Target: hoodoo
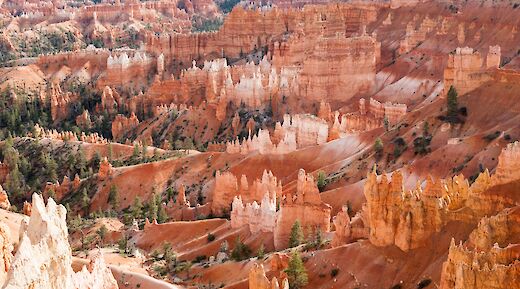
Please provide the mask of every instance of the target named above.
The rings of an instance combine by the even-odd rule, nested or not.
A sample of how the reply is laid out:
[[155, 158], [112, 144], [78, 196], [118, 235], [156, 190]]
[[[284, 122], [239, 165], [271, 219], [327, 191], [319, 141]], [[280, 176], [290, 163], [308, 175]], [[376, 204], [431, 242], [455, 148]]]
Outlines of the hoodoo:
[[10, 289], [110, 289], [121, 288], [164, 289], [206, 288], [251, 289], [409, 288], [476, 289], [520, 289], [520, 243], [518, 219], [520, 208], [520, 1], [327, 0], [276, 0], [266, 1], [210, 0], [164, 0], [42, 1], [0, 0], [0, 287]]

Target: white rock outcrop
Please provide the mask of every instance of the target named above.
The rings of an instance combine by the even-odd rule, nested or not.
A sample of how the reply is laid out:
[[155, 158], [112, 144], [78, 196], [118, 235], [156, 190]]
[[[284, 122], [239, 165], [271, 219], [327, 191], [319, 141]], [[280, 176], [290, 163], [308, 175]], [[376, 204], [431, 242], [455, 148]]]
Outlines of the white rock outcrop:
[[92, 261], [90, 271], [86, 267], [76, 274], [72, 269], [72, 254], [68, 239], [68, 231], [66, 223], [66, 210], [62, 205], [58, 205], [50, 197], [46, 207], [42, 196], [33, 193], [32, 200], [32, 213], [28, 224], [22, 223], [20, 243], [8, 273], [5, 289], [108, 289], [117, 289], [118, 285], [110, 271], [105, 265], [101, 256]]

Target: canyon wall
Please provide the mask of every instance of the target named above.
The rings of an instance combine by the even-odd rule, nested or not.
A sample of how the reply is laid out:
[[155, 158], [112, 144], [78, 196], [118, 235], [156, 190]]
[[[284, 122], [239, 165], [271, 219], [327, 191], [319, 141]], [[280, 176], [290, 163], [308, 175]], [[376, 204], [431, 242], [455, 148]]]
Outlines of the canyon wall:
[[314, 48], [303, 61], [302, 68], [299, 78], [299, 95], [309, 100], [313, 100], [319, 102], [324, 99], [330, 102], [346, 101], [350, 98], [357, 94], [367, 94], [371, 93], [375, 83], [376, 66], [380, 52], [380, 43], [375, 38], [365, 35], [347, 38], [344, 34], [336, 34], [335, 36], [319, 38]]
[[157, 55], [163, 53], [168, 61], [174, 59], [180, 63], [188, 64], [194, 59], [208, 59], [218, 57], [236, 58], [243, 54], [269, 45], [270, 40], [287, 32], [293, 32], [303, 27], [305, 33], [310, 36], [313, 32], [315, 36], [322, 26], [334, 28], [332, 32], [337, 31], [346, 31], [350, 33], [359, 31], [361, 26], [367, 24], [375, 19], [377, 15], [377, 8], [359, 5], [359, 6], [344, 4], [331, 4], [327, 5], [307, 5], [303, 10], [295, 9], [266, 8], [257, 10], [247, 9], [237, 5], [227, 17], [225, 22], [218, 32], [189, 34], [165, 34], [157, 35], [150, 33], [145, 35], [145, 50]]

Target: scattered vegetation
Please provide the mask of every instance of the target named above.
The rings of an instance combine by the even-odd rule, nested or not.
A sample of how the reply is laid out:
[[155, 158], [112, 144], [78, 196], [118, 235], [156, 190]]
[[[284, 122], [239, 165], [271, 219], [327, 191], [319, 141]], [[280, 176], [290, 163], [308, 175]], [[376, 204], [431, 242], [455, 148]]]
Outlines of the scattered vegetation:
[[429, 132], [429, 124], [427, 121], [424, 123], [422, 136], [415, 138], [413, 142], [414, 146], [414, 153], [416, 154], [423, 155], [427, 154], [431, 152], [431, 148], [429, 147], [431, 142], [432, 136]]
[[374, 145], [374, 149], [375, 153], [377, 159], [379, 159], [383, 156], [384, 146], [382, 140], [379, 138], [378, 137], [375, 141]]
[[[445, 120], [450, 123], [454, 124], [457, 123], [461, 123], [462, 121], [459, 116], [458, 95], [456, 89], [452, 86], [451, 85], [447, 94], [447, 115], [445, 116]], [[465, 111], [465, 114], [467, 114], [467, 111]]]
[[417, 288], [417, 289], [421, 289], [426, 288], [432, 283], [432, 280], [430, 279], [426, 279], [422, 280], [418, 283]]
[[222, 25], [224, 20], [221, 18], [208, 19], [200, 17], [194, 16], [192, 18], [192, 31], [195, 32], [205, 32], [218, 31]]
[[336, 277], [339, 273], [339, 268], [333, 268], [330, 273], [330, 275], [332, 278]]
[[232, 259], [236, 261], [241, 261], [250, 258], [251, 254], [251, 249], [241, 241], [241, 240], [239, 236], [236, 240], [235, 245], [231, 253], [231, 259]]
[[406, 143], [404, 139], [402, 137], [398, 137], [393, 141], [394, 145], [394, 149], [393, 156], [395, 159], [398, 159], [402, 154], [408, 148]]
[[218, 4], [220, 8], [223, 13], [228, 13], [241, 1], [239, 0], [225, 0], [223, 1], [218, 3]]
[[291, 289], [298, 289], [308, 284], [308, 278], [307, 273], [302, 260], [298, 252], [296, 250], [292, 255], [289, 261], [288, 268], [285, 270], [289, 283]]
[[323, 191], [325, 187], [328, 183], [327, 178], [326, 180], [326, 175], [324, 171], [319, 171], [317, 178], [317, 186], [320, 192], [324, 192]]
[[291, 229], [290, 237], [289, 242], [289, 248], [297, 247], [298, 246], [304, 243], [304, 236], [302, 228], [300, 224], [299, 220], [296, 220]]
[[500, 136], [501, 132], [499, 131], [495, 131], [495, 132], [485, 135], [487, 136], [482, 137], [489, 142], [493, 141], [494, 140]]

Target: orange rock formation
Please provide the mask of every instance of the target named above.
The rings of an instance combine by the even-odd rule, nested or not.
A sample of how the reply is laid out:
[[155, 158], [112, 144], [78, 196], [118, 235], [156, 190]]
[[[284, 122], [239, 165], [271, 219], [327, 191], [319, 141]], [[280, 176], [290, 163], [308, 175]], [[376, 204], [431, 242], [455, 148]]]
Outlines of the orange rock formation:
[[211, 206], [213, 213], [220, 214], [225, 211], [230, 212], [230, 207], [236, 195], [237, 196], [247, 203], [251, 203], [254, 201], [261, 202], [266, 194], [270, 200], [278, 198], [281, 196], [282, 192], [281, 182], [270, 172], [264, 171], [261, 179], [254, 180], [252, 184], [249, 184], [246, 176], [242, 175], [239, 183], [236, 176], [229, 172], [220, 173], [218, 170], [215, 177], [215, 184], [212, 196], [212, 204]]
[[9, 210], [11, 206], [7, 193], [2, 187], [0, 184], [0, 208], [5, 210]]
[[139, 121], [136, 115], [132, 112], [130, 116], [131, 117], [126, 117], [120, 114], [117, 115], [112, 123], [112, 137], [117, 140], [117, 139], [121, 139], [121, 138], [125, 133], [130, 131], [136, 127], [139, 123]]
[[289, 284], [287, 280], [288, 279], [284, 279], [280, 285], [276, 277], [275, 277], [270, 281], [266, 276], [264, 268], [262, 264], [255, 263], [249, 272], [249, 289], [289, 289]]
[[312, 175], [307, 175], [303, 169], [299, 169], [298, 176], [296, 194], [289, 194], [285, 195], [281, 202], [280, 209], [278, 213], [274, 235], [274, 243], [277, 250], [286, 248], [288, 244], [291, 229], [297, 219], [304, 230], [304, 234], [306, 238], [313, 238], [319, 229], [322, 233], [330, 231], [330, 221], [331, 207], [323, 202], [321, 200], [320, 194]]
[[456, 245], [453, 239], [450, 245], [448, 259], [443, 266], [440, 288], [444, 289], [461, 288], [517, 288], [520, 283], [520, 266], [519, 235], [520, 210], [519, 206], [512, 209], [508, 209], [493, 217], [482, 219], [477, 228], [471, 233], [469, 243], [465, 245], [462, 244]]
[[491, 46], [488, 51], [486, 59], [484, 60], [479, 52], [474, 51], [473, 49], [468, 47], [462, 48], [457, 48], [454, 54], [450, 54], [449, 57], [447, 66], [444, 72], [444, 80], [445, 94], [452, 85], [456, 88], [459, 95], [464, 94], [478, 87], [484, 83], [493, 79], [490, 70], [498, 68], [500, 64], [501, 51], [499, 46]]

